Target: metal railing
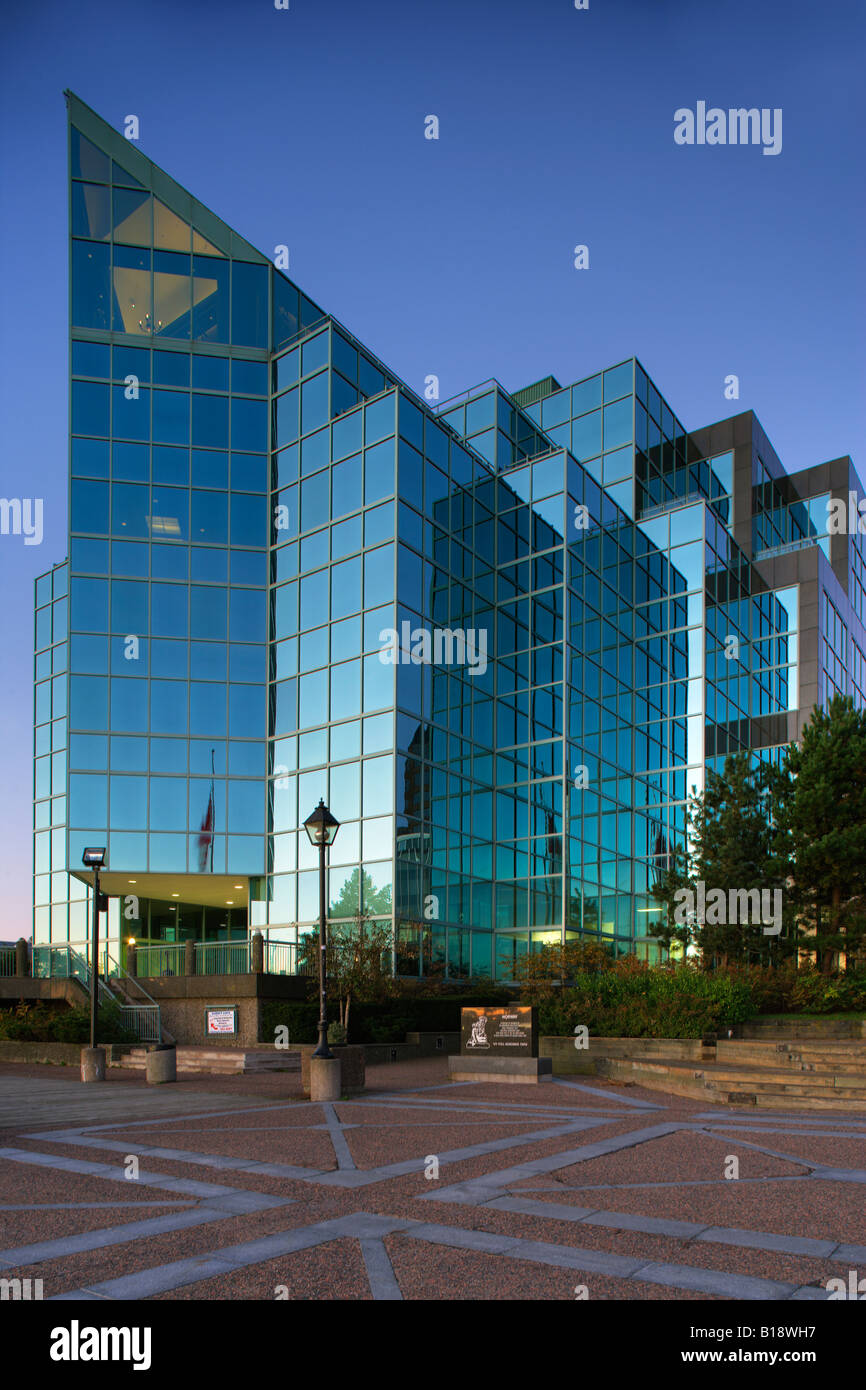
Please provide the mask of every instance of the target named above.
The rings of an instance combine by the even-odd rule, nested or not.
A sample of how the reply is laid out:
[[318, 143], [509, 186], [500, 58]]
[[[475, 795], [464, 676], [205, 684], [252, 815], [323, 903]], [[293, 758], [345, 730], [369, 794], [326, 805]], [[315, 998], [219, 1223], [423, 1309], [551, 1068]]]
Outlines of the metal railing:
[[[121, 1026], [135, 1034], [139, 1041], [161, 1043], [163, 1039], [160, 1007], [152, 997], [110, 954], [106, 952], [106, 970], [120, 996], [119, 1002]], [[142, 995], [147, 1003], [132, 1002]]]
[[195, 943], [195, 974], [200, 975], [215, 975], [248, 973], [250, 969], [250, 943], [248, 938], [242, 941], [232, 941], [208, 943]]
[[[186, 943], [152, 943], [135, 946], [135, 975], [131, 977], [104, 945], [100, 948], [99, 994], [101, 1003], [123, 1004], [112, 991], [111, 982], [126, 995], [135, 989], [150, 999], [138, 980], [182, 976], [186, 973]], [[33, 976], [39, 978], [77, 978], [88, 991], [90, 987], [89, 949], [87, 942], [36, 945], [33, 949]], [[242, 940], [194, 943], [194, 972], [196, 976], [207, 976], [250, 973], [253, 967], [252, 938]], [[302, 944], [289, 941], [270, 941], [265, 930], [263, 944], [263, 968], [265, 973], [290, 976], [315, 974], [316, 964]], [[0, 951], [0, 974], [15, 975], [15, 949]], [[159, 1007], [152, 999], [151, 1006]]]
[[135, 1034], [139, 1042], [149, 1042], [160, 1043], [162, 1039], [160, 1010], [158, 1005], [138, 1005], [122, 1004], [119, 1008], [121, 1024], [124, 1029]]
[[304, 973], [303, 968], [299, 973], [298, 964], [298, 947], [296, 943], [272, 942], [266, 940], [264, 944], [264, 967], [265, 973], [273, 974], [292, 975]]
[[753, 558], [757, 561], [771, 559], [815, 545], [821, 545], [826, 552], [823, 542], [829, 541], [830, 537], [828, 532], [805, 537], [801, 537], [789, 542], [756, 551]]
[[170, 976], [179, 976], [184, 974], [185, 958], [185, 946], [182, 942], [173, 944], [137, 946], [135, 954], [137, 975], [147, 977]]
[[[39, 945], [33, 946], [33, 978], [76, 978], [89, 992], [90, 986], [90, 964], [88, 942]], [[103, 977], [109, 973], [109, 959], [107, 949], [103, 947], [100, 952], [97, 980], [98, 996], [100, 1004], [118, 1004], [116, 997], [105, 983]]]
[[[101, 1006], [111, 1005], [118, 1010], [121, 1026], [143, 1042], [160, 1042], [162, 1036], [160, 1008], [111, 956], [107, 947], [100, 950], [97, 984], [98, 999]], [[37, 945], [33, 946], [33, 974], [35, 978], [77, 979], [88, 993], [91, 986], [91, 972], [88, 943], [72, 943]], [[144, 1004], [131, 1004], [124, 997], [128, 992], [124, 981], [130, 981], [130, 989], [137, 989], [151, 1002]], [[109, 979], [115, 982], [114, 990], [105, 981]]]
[[16, 972], [16, 952], [15, 948], [4, 948], [0, 950], [0, 977], [7, 977], [14, 976]]

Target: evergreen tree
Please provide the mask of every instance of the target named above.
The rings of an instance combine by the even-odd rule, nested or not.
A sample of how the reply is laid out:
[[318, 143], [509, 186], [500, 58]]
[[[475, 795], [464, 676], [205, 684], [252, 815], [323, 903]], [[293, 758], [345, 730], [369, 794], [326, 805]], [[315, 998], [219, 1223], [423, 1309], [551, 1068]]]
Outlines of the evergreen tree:
[[[691, 795], [688, 810], [688, 847], [675, 850], [655, 889], [655, 896], [667, 906], [667, 921], [655, 935], [667, 944], [674, 939], [687, 944], [691, 935], [701, 949], [704, 964], [774, 960], [794, 949], [791, 930], [792, 904], [784, 902], [785, 869], [777, 860], [775, 835], [777, 780], [774, 770], [761, 763], [754, 767], [747, 752], [727, 756], [722, 775], [708, 769], [705, 791]], [[738, 911], [737, 916], [748, 920], [733, 920], [731, 893], [773, 892], [782, 890], [783, 923], [780, 937], [767, 934], [760, 913]], [[688, 888], [693, 893], [697, 920], [682, 922], [684, 899], [681, 890]], [[698, 893], [700, 883], [706, 898], [719, 889], [724, 896], [723, 907], [710, 901], [701, 920]]]
[[850, 963], [866, 944], [866, 711], [856, 710], [850, 697], [836, 696], [825, 711], [815, 706], [799, 745], [790, 745], [779, 773], [778, 812], [774, 846], [778, 862], [788, 866], [791, 898], [799, 919], [800, 944], [817, 953], [820, 966], [826, 972], [833, 968], [835, 953], [846, 952]]
[[355, 919], [361, 907], [366, 915], [390, 915], [392, 910], [392, 898], [390, 885], [377, 889], [372, 878], [366, 871], [356, 867], [345, 880], [336, 899], [330, 904], [328, 912], [329, 921], [347, 918]]

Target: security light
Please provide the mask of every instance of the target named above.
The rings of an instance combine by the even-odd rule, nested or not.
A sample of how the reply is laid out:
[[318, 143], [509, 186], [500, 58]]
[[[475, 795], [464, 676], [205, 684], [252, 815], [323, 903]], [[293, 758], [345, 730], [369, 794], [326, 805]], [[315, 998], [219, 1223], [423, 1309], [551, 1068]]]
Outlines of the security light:
[[105, 847], [86, 847], [83, 852], [82, 857], [82, 861], [85, 866], [91, 868], [101, 868], [104, 866], [106, 851]]
[[330, 845], [334, 842], [340, 824], [320, 799], [318, 806], [304, 823], [311, 844], [315, 846]]

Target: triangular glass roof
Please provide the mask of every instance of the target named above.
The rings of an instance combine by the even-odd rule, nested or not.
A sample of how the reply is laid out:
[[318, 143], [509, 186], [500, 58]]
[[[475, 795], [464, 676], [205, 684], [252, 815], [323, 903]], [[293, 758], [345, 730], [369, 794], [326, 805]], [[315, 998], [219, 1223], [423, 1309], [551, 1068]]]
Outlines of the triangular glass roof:
[[89, 183], [106, 184], [112, 179], [122, 211], [123, 241], [133, 245], [153, 245], [156, 249], [179, 250], [213, 256], [227, 256], [261, 265], [270, 265], [268, 259], [155, 164], [70, 91], [65, 93], [73, 134], [71, 145], [71, 165], [73, 178], [85, 180]]

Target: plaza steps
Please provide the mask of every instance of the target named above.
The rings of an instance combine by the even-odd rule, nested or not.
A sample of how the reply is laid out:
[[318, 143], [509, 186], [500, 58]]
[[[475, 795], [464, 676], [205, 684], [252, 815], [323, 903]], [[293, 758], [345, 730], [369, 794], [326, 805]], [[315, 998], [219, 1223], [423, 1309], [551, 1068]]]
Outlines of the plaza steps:
[[[300, 1074], [301, 1067], [300, 1053], [289, 1050], [282, 1051], [273, 1048], [250, 1050], [187, 1046], [177, 1046], [177, 1072], [213, 1075], [252, 1075], [275, 1072]], [[130, 1049], [117, 1064], [124, 1068], [141, 1070], [145, 1069], [146, 1047]]]
[[714, 1048], [703, 1047], [700, 1062], [643, 1051], [632, 1057], [611, 1057], [598, 1060], [598, 1074], [614, 1081], [625, 1082], [712, 1104], [776, 1110], [833, 1110], [866, 1115], [866, 1044], [855, 1042], [721, 1041]]

